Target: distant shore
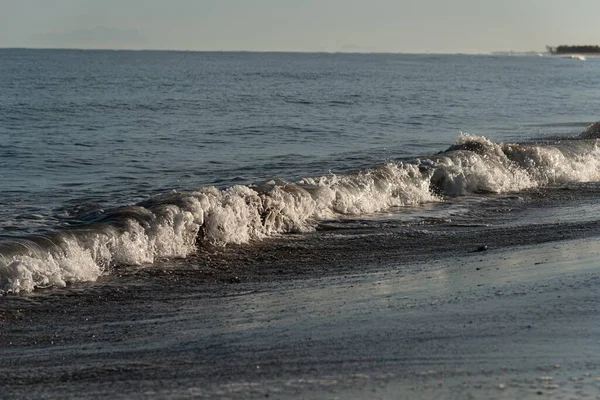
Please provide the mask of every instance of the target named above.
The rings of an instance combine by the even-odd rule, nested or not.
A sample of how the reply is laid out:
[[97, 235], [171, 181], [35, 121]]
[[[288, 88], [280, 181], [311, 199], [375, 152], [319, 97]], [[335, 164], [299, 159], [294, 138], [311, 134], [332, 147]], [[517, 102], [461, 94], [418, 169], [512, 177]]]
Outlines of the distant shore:
[[556, 47], [547, 46], [547, 51], [551, 54], [561, 55], [576, 54], [600, 54], [600, 46], [596, 45], [561, 45]]

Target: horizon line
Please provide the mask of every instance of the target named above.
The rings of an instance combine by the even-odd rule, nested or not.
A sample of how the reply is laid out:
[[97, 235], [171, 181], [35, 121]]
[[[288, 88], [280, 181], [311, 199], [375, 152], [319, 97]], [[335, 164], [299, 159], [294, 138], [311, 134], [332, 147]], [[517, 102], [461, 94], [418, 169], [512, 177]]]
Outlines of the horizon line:
[[375, 55], [379, 54], [400, 55], [466, 55], [499, 55], [522, 54], [534, 54], [547, 53], [547, 51], [540, 51], [532, 50], [522, 51], [506, 50], [470, 52], [466, 51], [447, 52], [431, 51], [412, 52], [394, 51], [382, 51], [338, 50], [209, 50], [187, 49], [172, 49], [167, 48], [163, 49], [139, 48], [97, 48], [75, 47], [25, 47], [18, 46], [14, 47], [0, 47], [0, 50], [29, 50], [50, 51], [54, 50], [67, 51], [99, 51], [118, 52], [122, 51], [141, 52], [179, 52], [202, 53], [285, 53], [289, 54], [293, 53], [302, 54], [371, 54]]

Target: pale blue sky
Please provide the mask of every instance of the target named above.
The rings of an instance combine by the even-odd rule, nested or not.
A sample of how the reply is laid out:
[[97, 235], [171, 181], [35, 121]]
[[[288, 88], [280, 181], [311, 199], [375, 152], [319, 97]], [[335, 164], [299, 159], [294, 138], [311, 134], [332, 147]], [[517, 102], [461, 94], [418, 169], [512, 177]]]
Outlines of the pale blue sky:
[[600, 0], [310, 0], [23, 0], [0, 0], [0, 47], [55, 47], [212, 50], [430, 52], [543, 51], [545, 44], [600, 44], [598, 21], [600, 14]]

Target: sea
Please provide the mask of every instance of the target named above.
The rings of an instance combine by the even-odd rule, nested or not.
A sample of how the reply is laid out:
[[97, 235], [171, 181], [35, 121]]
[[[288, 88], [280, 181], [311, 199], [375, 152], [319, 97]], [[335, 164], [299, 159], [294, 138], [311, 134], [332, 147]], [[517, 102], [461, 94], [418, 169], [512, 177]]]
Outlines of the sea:
[[[552, 224], [546, 239], [578, 234], [573, 224], [600, 220], [597, 209], [600, 177], [599, 128], [591, 125], [600, 119], [600, 59], [539, 54], [516, 55], [416, 54], [366, 54], [2, 49], [0, 57], [0, 294], [10, 296], [81, 287], [109, 278], [118, 287], [120, 275], [129, 268], [152, 271], [157, 264], [185, 267], [186, 263], [203, 264], [203, 251], [209, 247], [213, 258], [230, 249], [268, 251], [264, 243], [308, 240], [319, 232], [328, 232], [313, 241], [315, 251], [323, 240], [369, 236], [393, 227], [399, 235], [463, 232], [493, 225], [509, 236], [517, 224], [522, 235], [543, 223]], [[506, 211], [526, 207], [534, 203], [537, 211], [518, 217]], [[436, 251], [432, 244], [420, 250], [417, 241], [415, 253]], [[279, 264], [298, 269], [297, 258]], [[554, 218], [557, 205], [565, 211]], [[543, 199], [554, 199], [551, 208]]]

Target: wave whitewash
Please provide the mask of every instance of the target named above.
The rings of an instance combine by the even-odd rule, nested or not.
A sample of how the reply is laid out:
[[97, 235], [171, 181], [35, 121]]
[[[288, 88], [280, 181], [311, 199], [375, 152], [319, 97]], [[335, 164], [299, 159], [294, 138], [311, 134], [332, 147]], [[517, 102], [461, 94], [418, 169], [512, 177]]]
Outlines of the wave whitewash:
[[449, 197], [488, 193], [517, 193], [526, 189], [575, 183], [600, 181], [600, 155], [596, 139], [571, 139], [543, 145], [495, 144], [484, 138], [462, 135], [447, 151], [423, 160], [385, 164], [371, 169], [350, 174], [307, 178], [294, 183], [271, 180], [259, 186], [238, 185], [221, 190], [211, 186], [194, 192], [172, 193], [158, 196], [137, 205], [98, 214], [85, 225], [75, 226], [50, 235], [24, 239], [3, 246], [0, 261], [0, 286], [4, 292], [30, 291], [37, 287], [62, 286], [69, 282], [92, 281], [115, 266], [152, 264], [157, 259], [186, 257], [195, 252], [197, 246], [237, 244], [263, 239], [274, 234], [313, 231], [320, 221], [348, 217], [360, 217], [396, 207], [422, 205]]

